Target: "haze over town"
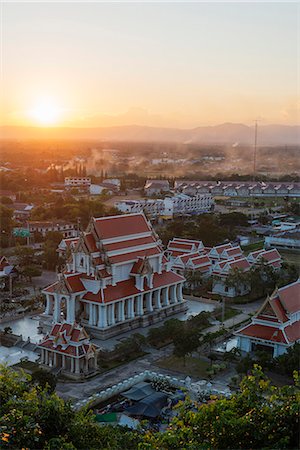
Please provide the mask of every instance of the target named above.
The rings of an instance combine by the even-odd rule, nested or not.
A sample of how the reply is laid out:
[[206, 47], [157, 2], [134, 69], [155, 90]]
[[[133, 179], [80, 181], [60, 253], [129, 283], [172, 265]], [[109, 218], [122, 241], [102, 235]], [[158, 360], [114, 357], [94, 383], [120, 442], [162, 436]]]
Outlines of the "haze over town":
[[0, 447], [7, 450], [100, 449], [120, 450], [157, 449], [299, 449], [300, 286], [299, 67], [299, 4], [288, 2], [5, 2], [1, 2], [0, 219]]

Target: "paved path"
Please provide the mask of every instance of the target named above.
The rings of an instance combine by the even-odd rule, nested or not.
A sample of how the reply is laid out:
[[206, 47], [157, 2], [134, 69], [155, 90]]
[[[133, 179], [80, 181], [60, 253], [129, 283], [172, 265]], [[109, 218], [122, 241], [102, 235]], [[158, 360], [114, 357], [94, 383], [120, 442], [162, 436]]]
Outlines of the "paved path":
[[94, 377], [82, 383], [58, 382], [56, 389], [57, 393], [63, 398], [78, 401], [86, 398], [97, 392], [98, 392], [122, 381], [125, 379], [135, 375], [146, 370], [153, 370], [162, 373], [170, 374], [172, 372], [157, 367], [154, 362], [159, 359], [171, 355], [173, 350], [171, 345], [162, 350], [155, 350], [151, 349], [151, 353], [134, 361], [132, 361], [109, 371]]
[[[149, 370], [169, 375], [177, 376], [179, 378], [184, 378], [187, 376], [176, 372], [176, 368], [174, 366], [174, 371], [160, 368], [156, 364], [157, 360], [170, 356], [173, 351], [173, 346], [170, 345], [164, 349], [158, 350], [152, 348], [146, 349], [150, 352], [145, 356], [104, 373], [82, 383], [59, 382], [56, 389], [58, 393], [62, 398], [77, 401], [82, 400], [98, 392], [122, 381], [125, 379], [135, 375], [146, 370]], [[224, 322], [224, 327], [229, 327], [234, 325], [249, 318], [249, 315], [242, 313]], [[211, 332], [219, 330], [222, 324], [217, 324], [206, 329], [205, 332]]]
[[204, 330], [206, 333], [211, 332], [215, 332], [219, 330], [224, 327], [225, 328], [230, 328], [250, 318], [249, 314], [241, 313], [229, 319], [225, 320], [223, 325], [223, 327], [221, 322], [210, 327]]

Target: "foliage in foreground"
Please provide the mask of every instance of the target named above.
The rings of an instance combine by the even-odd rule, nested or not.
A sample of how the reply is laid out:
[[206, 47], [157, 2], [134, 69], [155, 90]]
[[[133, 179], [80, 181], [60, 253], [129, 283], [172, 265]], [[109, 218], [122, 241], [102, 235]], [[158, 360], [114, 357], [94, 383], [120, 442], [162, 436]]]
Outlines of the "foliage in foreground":
[[37, 387], [26, 374], [4, 367], [0, 367], [0, 447], [4, 449], [66, 449], [70, 450], [83, 449], [136, 449], [140, 450], [153, 449], [219, 449], [234, 448], [239, 449], [282, 448], [298, 448], [299, 416], [299, 385], [295, 375], [296, 386], [272, 387], [259, 366], [255, 366], [251, 375], [243, 379], [240, 391], [229, 399], [213, 399], [210, 403], [201, 405], [186, 401], [178, 407], [178, 413], [165, 433], [140, 430], [134, 431], [125, 428], [97, 425], [92, 414], [85, 409], [75, 413], [70, 404], [44, 388]]

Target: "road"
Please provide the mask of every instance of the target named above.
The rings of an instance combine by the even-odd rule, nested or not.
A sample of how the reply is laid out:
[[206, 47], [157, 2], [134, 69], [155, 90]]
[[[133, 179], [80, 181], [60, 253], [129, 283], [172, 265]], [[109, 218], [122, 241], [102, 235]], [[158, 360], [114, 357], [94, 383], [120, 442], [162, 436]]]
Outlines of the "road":
[[[149, 353], [143, 357], [125, 364], [99, 375], [84, 382], [75, 383], [65, 382], [59, 382], [56, 388], [57, 392], [62, 398], [75, 401], [76, 402], [84, 399], [96, 393], [135, 375], [146, 370], [149, 370], [160, 373], [175, 376], [179, 378], [185, 378], [185, 375], [177, 372], [175, 367], [174, 371], [160, 368], [156, 365], [156, 361], [160, 359], [165, 358], [171, 355], [173, 351], [173, 346], [169, 344], [169, 346], [159, 350], [151, 348], [146, 349]], [[233, 318], [229, 319], [224, 322], [224, 327], [230, 327], [249, 318], [249, 314], [241, 313]], [[205, 332], [213, 332], [219, 330], [222, 324], [217, 324], [206, 329]], [[200, 381], [195, 379], [194, 381]]]

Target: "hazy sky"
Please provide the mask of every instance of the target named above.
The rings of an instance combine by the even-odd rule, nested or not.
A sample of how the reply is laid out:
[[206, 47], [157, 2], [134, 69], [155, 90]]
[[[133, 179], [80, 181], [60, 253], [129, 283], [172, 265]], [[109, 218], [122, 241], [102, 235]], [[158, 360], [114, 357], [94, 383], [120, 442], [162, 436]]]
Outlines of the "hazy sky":
[[277, 123], [294, 124], [299, 122], [299, 69], [297, 65], [299, 30], [299, 5], [292, 3], [89, 3], [4, 3], [2, 5], [2, 43], [1, 47], [2, 77], [2, 117], [5, 124], [36, 124], [39, 114], [53, 115], [59, 125], [78, 125], [82, 126], [136, 124], [189, 127], [232, 121], [250, 123], [256, 118], [262, 118], [263, 123]]

